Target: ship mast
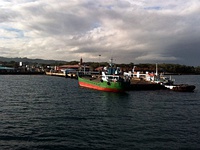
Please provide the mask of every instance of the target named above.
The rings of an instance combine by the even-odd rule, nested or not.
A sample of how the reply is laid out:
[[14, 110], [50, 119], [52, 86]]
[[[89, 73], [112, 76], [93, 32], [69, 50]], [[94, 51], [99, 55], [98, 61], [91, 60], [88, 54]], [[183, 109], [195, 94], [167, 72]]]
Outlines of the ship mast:
[[110, 59], [110, 65], [112, 69], [113, 66], [113, 58]]

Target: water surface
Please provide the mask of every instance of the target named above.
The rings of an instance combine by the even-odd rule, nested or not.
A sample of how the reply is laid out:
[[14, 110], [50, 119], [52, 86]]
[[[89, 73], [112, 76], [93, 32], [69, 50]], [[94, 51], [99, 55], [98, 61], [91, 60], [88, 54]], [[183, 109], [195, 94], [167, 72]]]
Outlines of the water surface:
[[1, 122], [0, 127], [0, 145], [1, 149], [34, 150], [39, 149], [44, 150], [48, 149], [52, 150], [77, 149], [157, 149], [200, 149], [200, 76], [174, 76], [176, 83], [186, 83], [195, 85], [196, 89], [193, 93], [187, 92], [177, 92], [165, 90], [147, 91], [130, 91], [122, 94], [114, 93], [110, 93], [83, 88], [79, 88], [77, 80], [43, 75], [0, 75], [0, 118]]

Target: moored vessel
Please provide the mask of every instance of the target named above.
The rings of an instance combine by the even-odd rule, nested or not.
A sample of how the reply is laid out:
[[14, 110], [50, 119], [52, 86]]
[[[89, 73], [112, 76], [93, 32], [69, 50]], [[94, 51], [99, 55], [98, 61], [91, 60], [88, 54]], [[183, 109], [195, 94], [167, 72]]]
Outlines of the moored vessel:
[[174, 91], [185, 92], [194, 92], [194, 91], [196, 87], [194, 85], [182, 84], [176, 85], [172, 84], [174, 85], [164, 85], [165, 87], [169, 89]]
[[79, 86], [84, 87], [97, 90], [109, 92], [124, 92], [129, 89], [130, 85], [130, 80], [128, 77], [124, 77], [119, 74], [117, 70], [118, 69], [113, 68], [112, 63], [112, 58], [111, 60], [110, 67], [103, 70], [101, 75], [84, 75], [79, 74], [78, 77]]

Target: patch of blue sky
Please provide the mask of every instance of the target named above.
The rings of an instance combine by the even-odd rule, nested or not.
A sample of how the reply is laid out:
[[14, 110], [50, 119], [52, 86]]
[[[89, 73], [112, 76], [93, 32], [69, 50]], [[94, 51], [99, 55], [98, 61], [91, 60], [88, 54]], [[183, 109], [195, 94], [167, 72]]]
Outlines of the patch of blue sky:
[[11, 2], [13, 0], [3, 0], [3, 2]]
[[161, 10], [163, 8], [159, 6], [153, 6], [151, 7], [146, 7], [143, 9], [150, 10]]
[[[101, 23], [99, 22], [95, 22], [93, 23], [92, 23], [89, 29], [90, 31], [96, 29], [100, 28], [101, 27]], [[86, 32], [88, 32], [87, 30]]]
[[[23, 38], [24, 36], [24, 32], [21, 30], [15, 28], [9, 27], [0, 27], [2, 29], [7, 31], [8, 32], [9, 32], [13, 33], [14, 32], [16, 36], [15, 38]], [[9, 39], [12, 37], [0, 36], [1, 40], [2, 39], [6, 38], [4, 39]]]
[[96, 22], [95, 24], [94, 22], [92, 27], [95, 28], [101, 27], [101, 23], [100, 22]]
[[[21, 3], [34, 2], [38, 0], [24, 0], [20, 1], [20, 3]], [[15, 2], [17, 0], [3, 0], [6, 2]]]
[[107, 8], [105, 9], [112, 10], [114, 7], [114, 5], [100, 5], [102, 4], [98, 5], [98, 7], [103, 8]]
[[113, 5], [109, 5], [105, 7], [110, 10], [113, 9], [114, 6]]

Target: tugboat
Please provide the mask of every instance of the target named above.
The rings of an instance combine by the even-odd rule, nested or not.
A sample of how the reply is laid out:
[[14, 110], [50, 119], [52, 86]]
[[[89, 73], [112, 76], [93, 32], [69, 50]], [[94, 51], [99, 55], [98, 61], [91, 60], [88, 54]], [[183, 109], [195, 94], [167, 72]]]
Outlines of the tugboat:
[[149, 81], [160, 85], [167, 89], [180, 92], [193, 92], [195, 89], [196, 88], [195, 85], [181, 84], [174, 84], [174, 82], [175, 80], [171, 78], [171, 75], [170, 77], [166, 77], [160, 74], [158, 74], [157, 63], [156, 65], [156, 73], [154, 74], [146, 74], [146, 78], [145, 76], [146, 81]]
[[183, 92], [194, 92], [195, 87], [196, 88], [194, 85], [182, 84], [174, 85], [176, 84], [169, 85], [165, 84], [164, 86], [166, 86], [164, 87], [174, 91]]
[[126, 78], [122, 76], [118, 73], [117, 69], [113, 68], [113, 65], [112, 60], [111, 58], [110, 66], [107, 70], [107, 68], [103, 70], [101, 75], [100, 76], [84, 75], [79, 74], [78, 77], [79, 86], [84, 87], [97, 90], [109, 92], [124, 92], [128, 90], [130, 86], [130, 79], [126, 77]]
[[184, 84], [174, 84], [174, 80], [170, 78], [162, 76], [158, 77], [160, 78], [154, 78], [157, 80], [153, 81], [161, 85], [162, 85], [167, 89], [174, 90], [172, 91], [185, 92], [192, 92], [194, 91], [196, 87], [194, 85]]
[[170, 78], [166, 77], [159, 77], [155, 82], [161, 85], [162, 85], [167, 89], [174, 90], [172, 91], [185, 92], [192, 92], [194, 91], [196, 87], [194, 85], [184, 84], [174, 84], [174, 80]]

